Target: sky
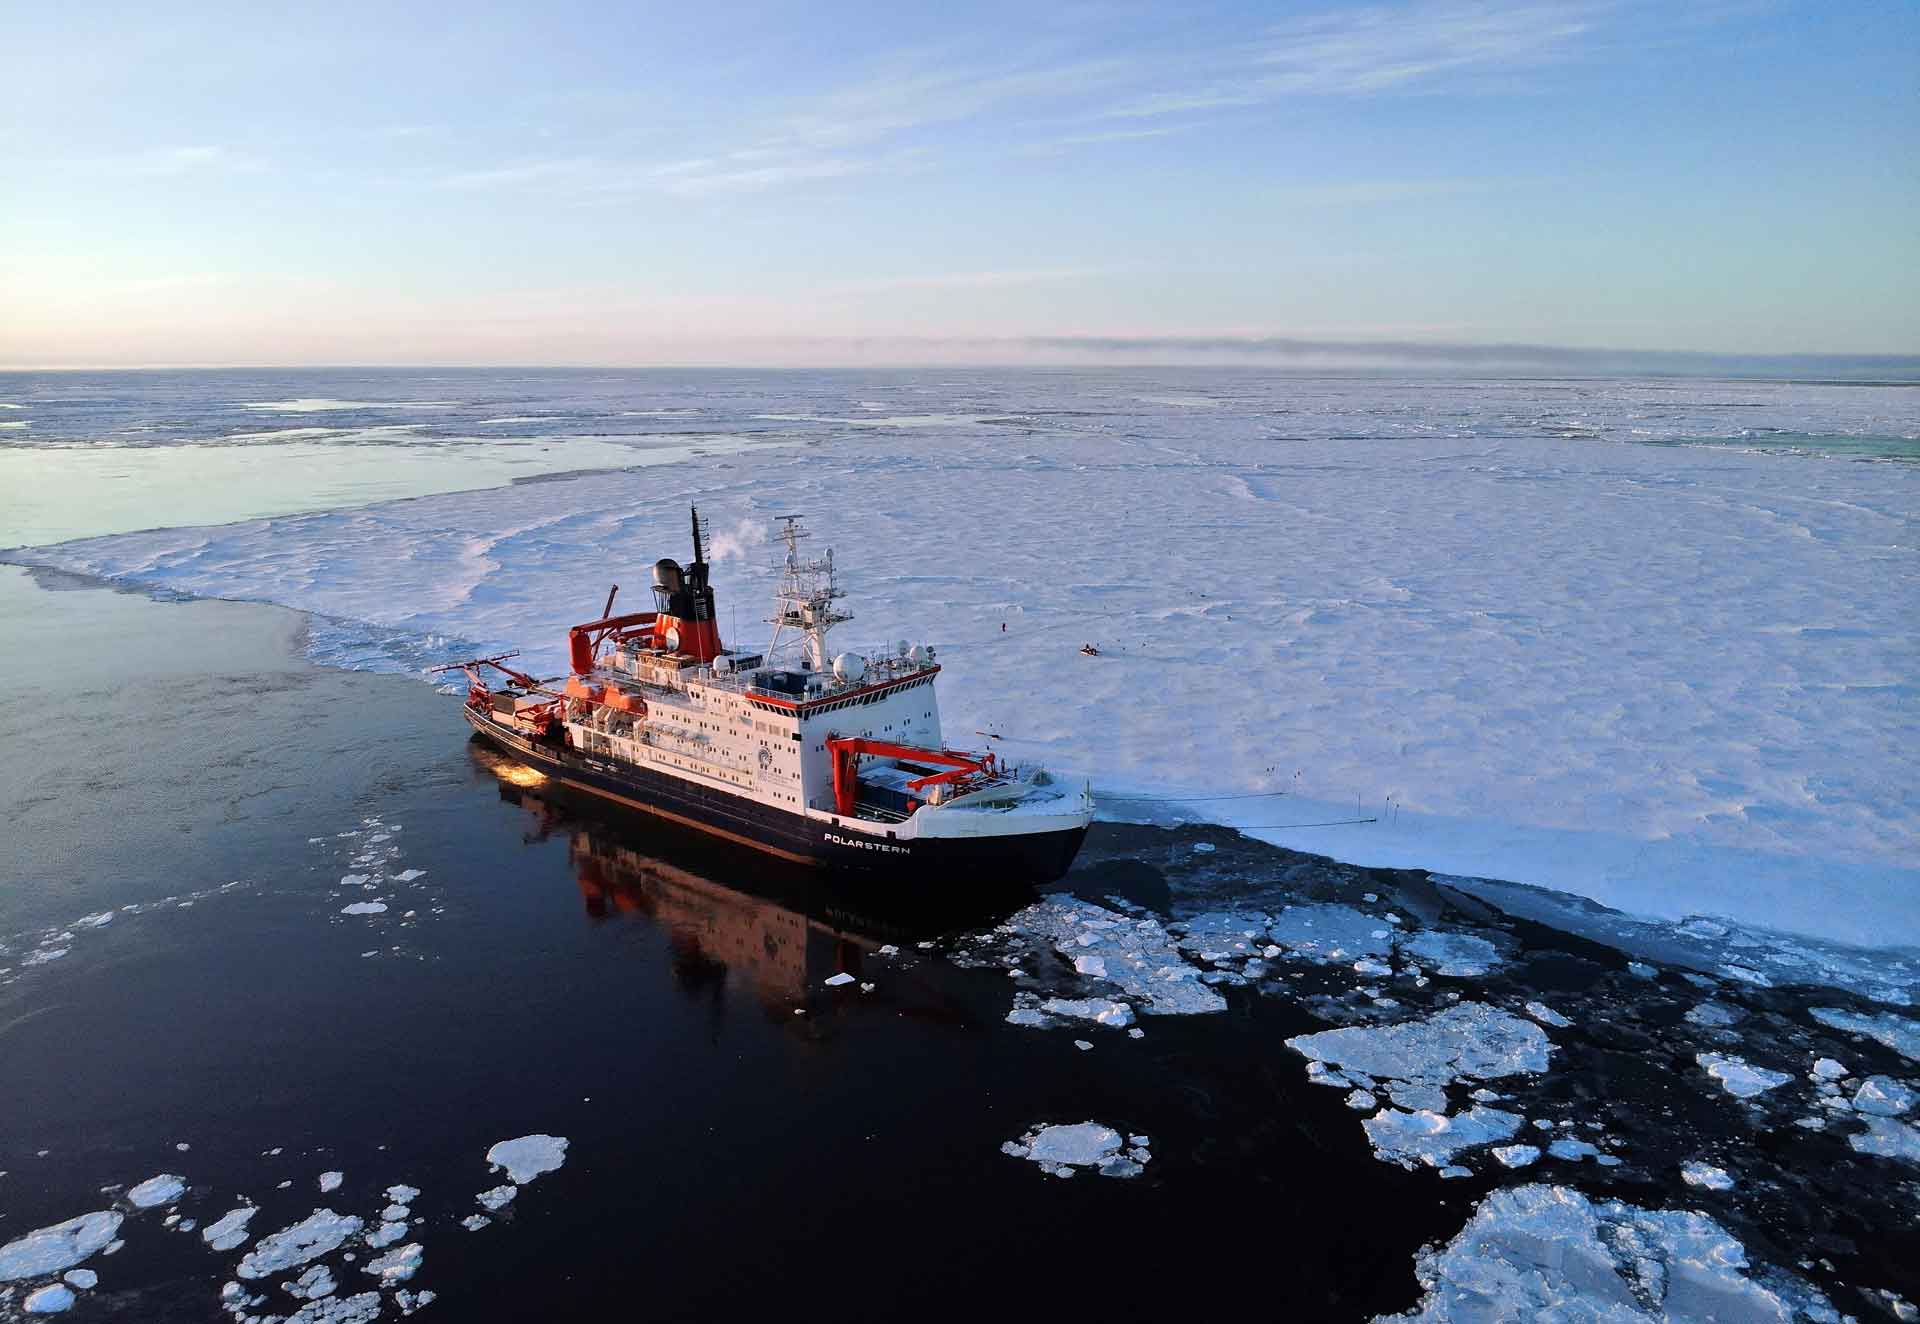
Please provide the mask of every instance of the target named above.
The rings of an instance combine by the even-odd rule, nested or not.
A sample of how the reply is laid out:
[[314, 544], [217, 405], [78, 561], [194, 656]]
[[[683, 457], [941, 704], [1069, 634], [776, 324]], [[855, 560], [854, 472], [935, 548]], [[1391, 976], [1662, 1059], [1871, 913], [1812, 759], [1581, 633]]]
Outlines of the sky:
[[1097, 361], [1102, 355], [1335, 354], [1354, 346], [1547, 345], [1790, 355], [1920, 353], [1920, 6], [1901, 2], [1535, 0], [1145, 5], [1122, 3], [499, 4], [78, 3], [0, 6], [0, 365]]

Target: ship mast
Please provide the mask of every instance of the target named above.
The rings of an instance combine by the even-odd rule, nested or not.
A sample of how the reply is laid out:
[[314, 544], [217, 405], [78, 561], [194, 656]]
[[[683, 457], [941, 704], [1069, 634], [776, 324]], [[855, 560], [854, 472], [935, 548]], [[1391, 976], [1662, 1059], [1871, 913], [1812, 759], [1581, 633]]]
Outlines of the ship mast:
[[832, 626], [851, 620], [852, 615], [834, 605], [845, 594], [836, 585], [832, 548], [828, 548], [820, 559], [803, 560], [798, 543], [809, 536], [800, 524], [801, 515], [778, 516], [784, 525], [780, 536], [785, 545], [785, 558], [774, 567], [780, 573], [775, 615], [768, 620], [775, 628], [767, 653], [770, 662], [783, 644], [783, 635], [792, 630], [803, 636], [797, 641], [802, 647], [802, 671], [825, 671], [829, 665], [827, 635]]

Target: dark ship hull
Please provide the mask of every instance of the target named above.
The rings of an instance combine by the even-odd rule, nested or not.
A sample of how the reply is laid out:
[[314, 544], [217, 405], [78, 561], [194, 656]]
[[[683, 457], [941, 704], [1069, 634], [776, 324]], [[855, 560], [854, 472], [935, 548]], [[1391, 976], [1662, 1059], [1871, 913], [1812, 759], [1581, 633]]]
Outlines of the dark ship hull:
[[1052, 882], [1067, 873], [1086, 835], [1087, 827], [969, 837], [878, 836], [844, 825], [837, 817], [820, 818], [786, 811], [692, 781], [580, 753], [564, 745], [534, 738], [469, 706], [462, 714], [479, 736], [545, 775], [617, 803], [805, 865], [900, 877], [903, 881]]

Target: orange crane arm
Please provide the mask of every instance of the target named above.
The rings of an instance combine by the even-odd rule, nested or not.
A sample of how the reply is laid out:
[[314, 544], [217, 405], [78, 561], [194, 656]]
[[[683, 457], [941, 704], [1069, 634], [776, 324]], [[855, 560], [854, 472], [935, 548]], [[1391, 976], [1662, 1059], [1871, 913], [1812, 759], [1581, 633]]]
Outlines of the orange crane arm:
[[991, 753], [979, 756], [944, 750], [935, 750], [870, 739], [829, 737], [826, 743], [832, 758], [834, 796], [836, 813], [852, 816], [857, 806], [856, 762], [859, 755], [873, 755], [947, 766], [952, 770], [916, 779], [906, 783], [911, 790], [920, 791], [931, 785], [958, 781], [972, 774], [990, 772], [995, 758]]

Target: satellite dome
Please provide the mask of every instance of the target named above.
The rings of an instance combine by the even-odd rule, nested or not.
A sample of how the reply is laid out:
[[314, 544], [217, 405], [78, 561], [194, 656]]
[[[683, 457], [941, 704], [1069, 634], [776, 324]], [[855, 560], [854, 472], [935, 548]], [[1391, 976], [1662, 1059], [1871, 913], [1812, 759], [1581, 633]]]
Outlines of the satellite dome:
[[866, 661], [862, 656], [852, 653], [842, 653], [834, 658], [832, 664], [833, 674], [840, 680], [854, 682], [861, 680], [866, 673]]

